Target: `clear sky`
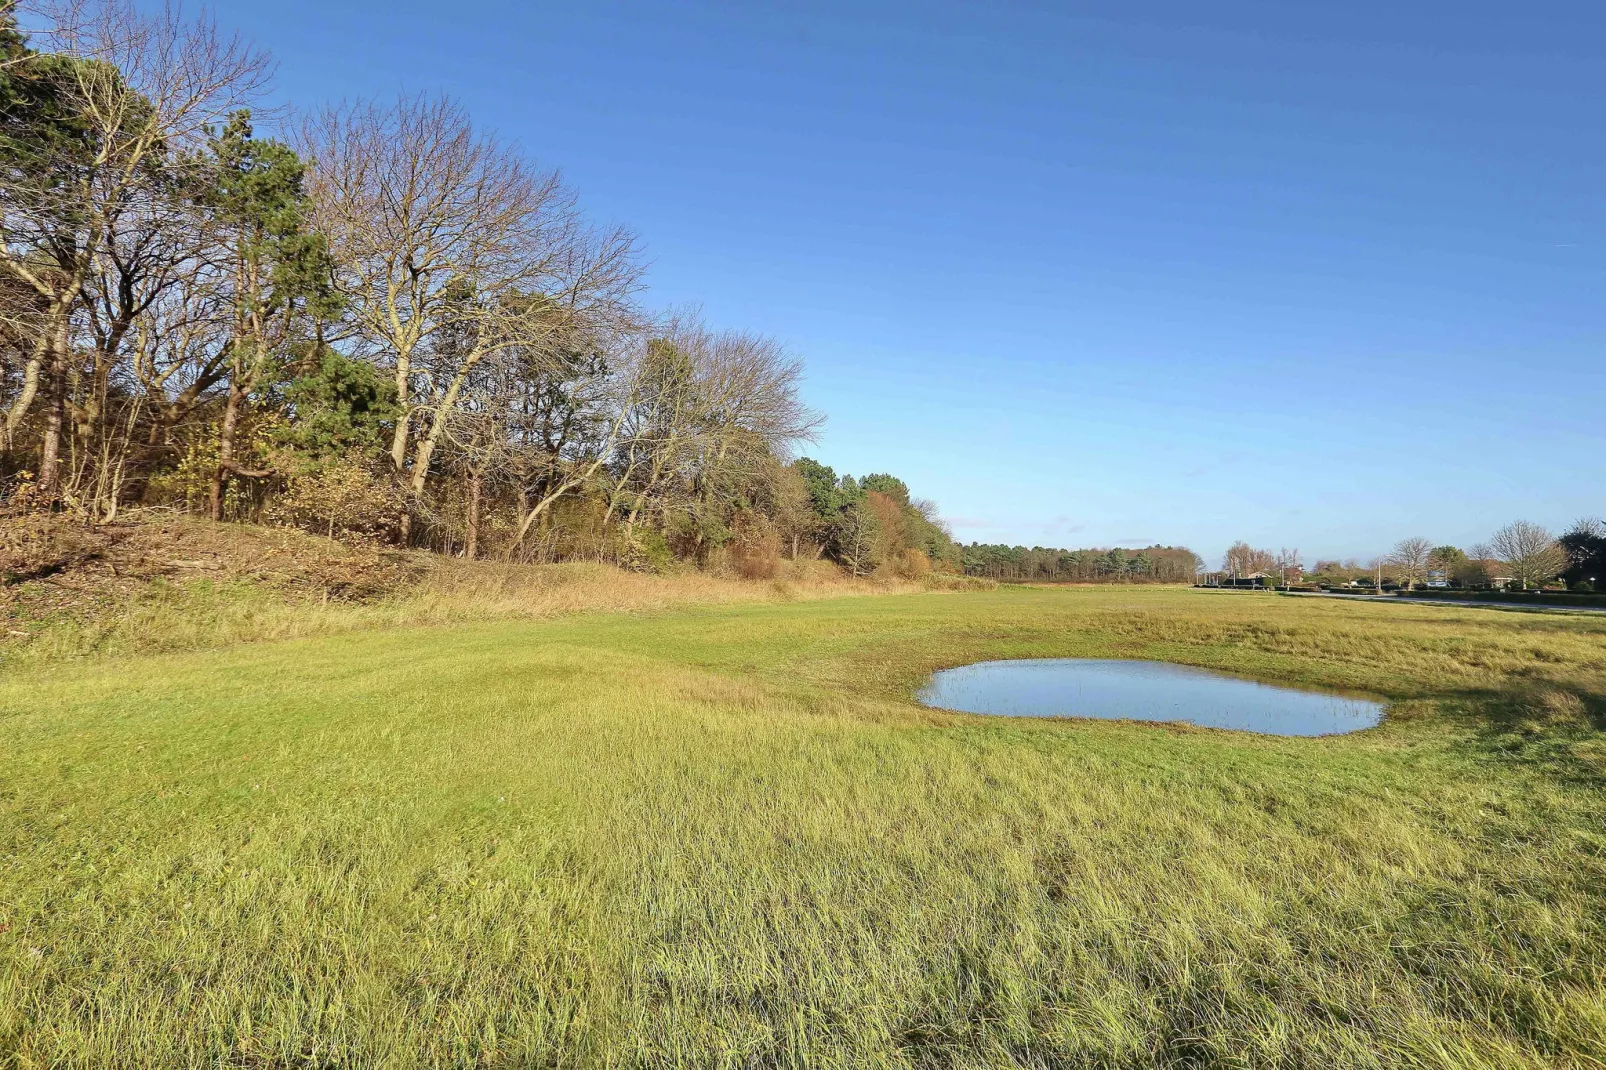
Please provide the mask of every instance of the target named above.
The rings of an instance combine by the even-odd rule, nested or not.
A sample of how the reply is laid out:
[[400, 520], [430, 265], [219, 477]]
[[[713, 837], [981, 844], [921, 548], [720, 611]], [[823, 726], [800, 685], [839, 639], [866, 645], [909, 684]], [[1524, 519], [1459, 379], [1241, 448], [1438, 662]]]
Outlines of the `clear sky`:
[[1606, 290], [1606, 3], [1586, 2], [1104, 3], [523, 3], [510, 0], [219, 0], [216, 16], [275, 52], [281, 103], [426, 90], [454, 95], [484, 124], [566, 174], [594, 215], [638, 229], [651, 260], [651, 303], [700, 303], [712, 323], [775, 334], [808, 361], [807, 399], [830, 419], [812, 454], [843, 472], [891, 471], [942, 506], [961, 539], [1051, 545], [1186, 543], [1214, 562], [1234, 538], [1319, 556], [1371, 556], [1410, 534], [1467, 545], [1516, 517], [1560, 528], [1582, 514], [1605, 514]]

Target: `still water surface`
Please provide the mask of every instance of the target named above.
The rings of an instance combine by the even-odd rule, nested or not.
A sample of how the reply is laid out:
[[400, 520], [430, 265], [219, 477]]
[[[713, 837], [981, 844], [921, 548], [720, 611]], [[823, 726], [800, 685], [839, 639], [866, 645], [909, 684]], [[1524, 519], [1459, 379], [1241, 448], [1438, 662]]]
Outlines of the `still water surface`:
[[1315, 736], [1350, 732], [1376, 725], [1383, 718], [1383, 704], [1362, 699], [1258, 683], [1187, 666], [1155, 661], [1084, 659], [1039, 659], [983, 662], [935, 673], [917, 697], [927, 706], [981, 714], [1045, 717], [1081, 717], [1191, 723], [1200, 726], [1294, 736]]

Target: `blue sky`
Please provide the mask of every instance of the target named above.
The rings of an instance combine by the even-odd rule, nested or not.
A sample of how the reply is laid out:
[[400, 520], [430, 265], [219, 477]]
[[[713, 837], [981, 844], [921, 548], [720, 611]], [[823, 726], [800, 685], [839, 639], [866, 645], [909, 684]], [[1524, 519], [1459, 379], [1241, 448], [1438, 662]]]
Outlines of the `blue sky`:
[[413, 0], [221, 0], [216, 17], [275, 52], [280, 103], [418, 91], [447, 92], [542, 163], [560, 167], [595, 216], [635, 227], [650, 257], [653, 305], [701, 304], [712, 323], [775, 334], [808, 361], [807, 399], [830, 419], [812, 454], [841, 471], [892, 471], [941, 505], [961, 538], [1052, 545], [1187, 543], [1213, 561], [1234, 538], [1319, 556], [1369, 556], [1412, 534], [1467, 545], [1516, 517], [1557, 527], [1606, 509], [1601, 403], [1606, 400], [1605, 4], [1442, 3], [844, 4], [417, 2]]

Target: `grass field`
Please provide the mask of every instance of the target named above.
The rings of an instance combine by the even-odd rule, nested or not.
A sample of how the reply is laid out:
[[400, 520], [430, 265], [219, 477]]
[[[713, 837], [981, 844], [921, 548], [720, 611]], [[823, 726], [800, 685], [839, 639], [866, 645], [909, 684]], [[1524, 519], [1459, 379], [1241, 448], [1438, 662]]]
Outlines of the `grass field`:
[[[66, 662], [0, 680], [0, 1066], [1606, 1067], [1606, 620], [1156, 589], [1013, 589], [694, 608], [354, 633], [153, 658]], [[1160, 657], [1258, 677], [1371, 692], [1392, 702], [1389, 722], [1358, 735], [1309, 741], [1103, 722], [992, 721], [923, 711], [908, 698], [929, 670], [983, 658], [1043, 655]]]

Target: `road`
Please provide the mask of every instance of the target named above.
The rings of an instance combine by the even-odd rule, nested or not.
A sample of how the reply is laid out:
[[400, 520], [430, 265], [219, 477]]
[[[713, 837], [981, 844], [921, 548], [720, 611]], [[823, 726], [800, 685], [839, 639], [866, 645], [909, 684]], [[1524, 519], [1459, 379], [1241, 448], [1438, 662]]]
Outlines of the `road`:
[[[1389, 603], [1409, 603], [1421, 605], [1448, 606], [1534, 613], [1548, 613], [1593, 615], [1606, 614], [1606, 607], [1542, 605], [1527, 605], [1512, 603], [1471, 600], [1427, 598], [1393, 595], [1344, 594], [1332, 592], [1299, 592], [1275, 591], [1279, 596], [1290, 597], [1321, 598]], [[1230, 592], [1231, 588], [1214, 588]]]

